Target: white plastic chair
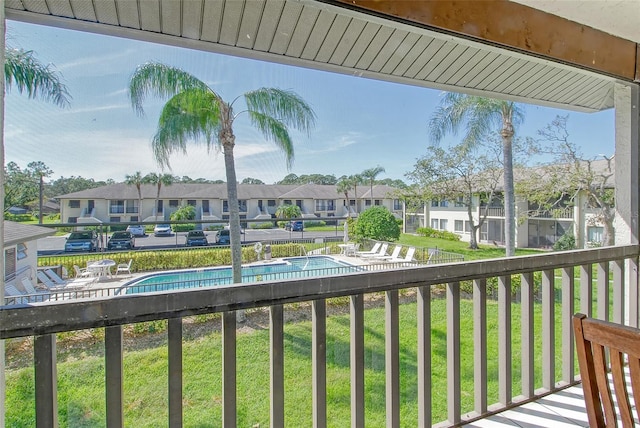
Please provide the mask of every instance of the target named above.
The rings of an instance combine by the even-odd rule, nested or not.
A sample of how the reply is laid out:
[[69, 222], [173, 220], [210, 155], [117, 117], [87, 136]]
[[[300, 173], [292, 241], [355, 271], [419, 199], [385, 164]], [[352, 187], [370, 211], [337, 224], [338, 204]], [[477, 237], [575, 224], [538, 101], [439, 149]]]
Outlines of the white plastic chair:
[[131, 271], [130, 271], [133, 259], [130, 259], [128, 263], [122, 263], [117, 265], [116, 272], [116, 276], [120, 274], [121, 272], [123, 273], [127, 273], [131, 276]]

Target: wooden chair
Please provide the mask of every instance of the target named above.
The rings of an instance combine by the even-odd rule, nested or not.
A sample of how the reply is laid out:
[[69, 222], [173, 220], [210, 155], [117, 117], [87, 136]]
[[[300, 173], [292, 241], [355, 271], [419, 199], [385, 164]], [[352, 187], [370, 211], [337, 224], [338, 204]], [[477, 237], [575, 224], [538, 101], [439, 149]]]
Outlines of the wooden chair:
[[[573, 325], [576, 341], [576, 346], [582, 383], [590, 427], [617, 427], [616, 412], [624, 428], [634, 427], [634, 416], [629, 399], [629, 394], [625, 377], [625, 355], [628, 362], [628, 369], [630, 373], [631, 384], [636, 410], [640, 404], [640, 330], [635, 328], [600, 320], [593, 319], [581, 314], [576, 314], [573, 319]], [[617, 399], [615, 404], [610, 386], [610, 377], [613, 383], [615, 395]], [[607, 364], [607, 351], [609, 355], [610, 364]]]

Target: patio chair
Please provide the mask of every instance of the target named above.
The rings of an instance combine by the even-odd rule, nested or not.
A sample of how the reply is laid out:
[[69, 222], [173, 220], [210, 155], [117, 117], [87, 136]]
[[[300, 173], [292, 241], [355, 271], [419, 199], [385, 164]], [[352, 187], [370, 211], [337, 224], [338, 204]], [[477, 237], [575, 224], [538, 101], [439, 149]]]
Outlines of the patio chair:
[[[628, 360], [628, 369], [630, 373], [631, 387], [634, 398], [634, 407], [640, 408], [640, 329], [634, 328], [601, 320], [592, 319], [582, 314], [576, 314], [573, 318], [573, 325], [576, 341], [576, 346], [585, 401], [590, 427], [612, 427], [617, 426], [616, 415], [624, 428], [630, 428], [634, 426], [634, 415], [630, 404], [628, 386], [626, 382], [625, 356]], [[610, 386], [610, 380], [613, 384], [616, 399], [614, 400]], [[609, 355], [609, 364], [607, 364], [607, 351]]]
[[47, 289], [52, 290], [63, 288], [66, 284], [63, 280], [63, 284], [57, 284], [53, 282], [53, 281], [44, 271], [38, 270], [36, 273], [38, 279]]
[[44, 272], [56, 285], [61, 286], [66, 285], [67, 281], [60, 277], [56, 272], [51, 269], [45, 269]]
[[358, 251], [356, 252], [356, 256], [364, 256], [376, 254], [380, 248], [382, 244], [381, 242], [376, 242], [373, 246], [371, 250], [367, 251]]
[[25, 294], [13, 285], [9, 284], [5, 286], [5, 301], [2, 303], [7, 305], [14, 304], [25, 304], [29, 301], [28, 297], [21, 297], [25, 295]]
[[94, 277], [93, 272], [89, 271], [85, 268], [81, 268], [77, 265], [73, 265], [74, 270], [76, 275], [76, 278], [81, 278]]
[[42, 302], [48, 300], [51, 295], [50, 291], [38, 291], [35, 287], [31, 281], [30, 277], [24, 277], [20, 280], [22, 285], [27, 294], [28, 295], [24, 297], [29, 301], [34, 302]]
[[360, 257], [365, 258], [369, 258], [380, 257], [386, 255], [386, 252], [388, 248], [388, 243], [384, 243], [379, 247], [379, 251], [377, 253], [369, 254], [360, 254]]
[[405, 256], [403, 257], [399, 257], [387, 259], [386, 261], [392, 263], [409, 263], [413, 261], [413, 259], [416, 249], [415, 247], [409, 247]]
[[379, 255], [374, 255], [374, 256], [370, 258], [374, 261], [387, 261], [393, 259], [397, 259], [402, 249], [402, 245], [396, 245], [391, 255], [385, 255], [387, 254]]
[[128, 263], [122, 263], [117, 265], [116, 272], [116, 276], [120, 274], [121, 272], [123, 273], [127, 273], [131, 276], [131, 271], [130, 271], [133, 259], [130, 259]]

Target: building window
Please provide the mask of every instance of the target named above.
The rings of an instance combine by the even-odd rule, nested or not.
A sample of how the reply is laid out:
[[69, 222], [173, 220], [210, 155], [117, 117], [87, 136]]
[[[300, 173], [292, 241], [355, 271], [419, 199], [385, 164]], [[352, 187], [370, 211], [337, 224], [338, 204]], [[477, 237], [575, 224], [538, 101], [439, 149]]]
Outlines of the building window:
[[448, 207], [448, 201], [446, 200], [442, 200], [434, 199], [436, 200], [431, 200], [431, 207]]
[[378, 206], [382, 205], [382, 201], [377, 199], [375, 200], [374, 201], [374, 205]]
[[130, 218], [130, 222], [137, 222], [139, 218], [138, 216], [131, 216]]
[[434, 229], [438, 229], [439, 225], [439, 220], [437, 219], [431, 219], [431, 228]]
[[463, 232], [464, 222], [463, 220], [455, 220], [454, 223], [454, 231], [457, 232]]
[[355, 199], [350, 199], [349, 201], [349, 205], [352, 207], [355, 207], [356, 206], [356, 202]]
[[247, 212], [247, 200], [238, 200], [239, 206], [239, 212]]
[[229, 200], [223, 200], [222, 203], [223, 204], [222, 208], [222, 212], [229, 212], [228, 201]]
[[78, 200], [69, 200], [69, 202], [68, 204], [70, 208], [80, 208], [80, 201]]
[[112, 214], [123, 214], [125, 211], [125, 201], [123, 200], [113, 200], [111, 201], [110, 202], [110, 206], [109, 213]]
[[113, 216], [111, 217], [110, 218], [110, 222], [113, 223], [119, 223], [120, 221], [120, 217]]
[[138, 201], [136, 200], [127, 200], [126, 203], [126, 213], [138, 213]]
[[317, 199], [319, 200], [315, 200], [315, 211], [334, 211], [335, 209], [335, 200], [321, 200]]
[[292, 201], [290, 200], [284, 200], [284, 205], [292, 205]]
[[169, 200], [169, 207], [172, 208], [177, 208], [179, 205], [179, 201], [177, 200]]
[[68, 223], [77, 223], [77, 218], [79, 217], [68, 217]]
[[276, 205], [276, 200], [268, 200], [267, 202], [267, 206], [270, 207], [275, 207]]
[[469, 233], [471, 232], [471, 228], [470, 223], [469, 221], [465, 221], [465, 232]]
[[401, 200], [397, 199], [394, 199], [393, 202], [393, 210], [396, 211], [402, 210], [403, 205], [402, 204]]
[[604, 234], [604, 228], [602, 227], [594, 226], [590, 226], [587, 230], [588, 242], [598, 243], [602, 243], [603, 242]]
[[5, 268], [4, 277], [7, 278], [15, 275], [16, 269], [16, 248], [9, 248], [5, 250]]
[[464, 207], [464, 200], [462, 196], [459, 196], [455, 201], [455, 207]]
[[440, 222], [440, 230], [447, 230], [448, 224], [448, 220], [446, 219], [441, 219]]
[[22, 243], [18, 243], [20, 244], [17, 244], [17, 260], [21, 260], [27, 257], [28, 256], [27, 252], [27, 248], [26, 244]]
[[187, 200], [187, 205], [189, 205], [195, 207], [196, 207], [196, 200]]

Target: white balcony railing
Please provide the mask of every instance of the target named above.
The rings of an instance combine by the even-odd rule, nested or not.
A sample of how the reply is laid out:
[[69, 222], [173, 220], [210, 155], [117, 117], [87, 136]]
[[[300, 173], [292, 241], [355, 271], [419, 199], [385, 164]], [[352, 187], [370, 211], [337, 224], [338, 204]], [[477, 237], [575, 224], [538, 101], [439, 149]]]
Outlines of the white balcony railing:
[[[432, 426], [434, 411], [446, 406], [446, 425], [459, 424], [535, 398], [576, 382], [576, 373], [571, 316], [576, 311], [618, 322], [628, 318], [631, 325], [638, 326], [638, 245], [632, 245], [519, 257], [350, 274], [332, 277], [255, 283], [233, 286], [82, 300], [0, 309], [0, 339], [34, 336], [34, 349], [36, 426], [55, 426], [58, 406], [55, 346], [56, 333], [99, 327], [105, 327], [105, 352], [106, 426], [123, 426], [123, 326], [141, 321], [168, 320], [168, 426], [181, 427], [183, 418], [182, 317], [198, 314], [222, 313], [222, 420], [211, 424], [228, 427], [236, 426], [238, 409], [247, 404], [236, 400], [236, 309], [267, 308], [270, 315], [271, 427], [284, 427], [284, 304], [309, 301], [312, 311], [312, 341], [309, 346], [313, 402], [311, 410], [314, 427], [327, 426], [328, 403], [327, 396], [327, 299], [348, 296], [350, 317], [350, 420], [343, 420], [341, 425], [366, 426], [365, 357], [367, 351], [364, 295], [383, 293], [385, 317], [385, 393], [387, 426]], [[417, 346], [411, 365], [416, 384], [403, 387], [415, 391], [408, 401], [415, 419], [401, 419], [401, 371], [405, 366], [400, 363], [400, 290], [415, 289]], [[443, 315], [430, 312], [433, 298], [446, 299], [446, 333], [437, 344], [432, 342], [432, 327]], [[446, 403], [435, 399], [431, 379], [446, 372]], [[498, 403], [490, 403], [487, 388], [493, 362], [497, 362]], [[473, 362], [461, 361], [462, 338], [473, 343]], [[461, 379], [470, 372], [474, 378], [472, 390], [463, 389]], [[472, 299], [472, 315], [461, 311], [461, 301]], [[463, 395], [473, 397], [473, 405], [468, 409], [461, 404]], [[488, 323], [490, 312], [497, 313], [497, 328]], [[471, 295], [461, 293], [461, 284], [471, 284]], [[488, 355], [488, 343], [496, 344], [497, 355]], [[513, 337], [514, 319], [519, 320], [519, 336]], [[472, 332], [460, 321], [472, 317]], [[488, 311], [488, 304], [497, 299], [497, 311]], [[511, 285], [516, 279], [521, 284], [517, 294]], [[495, 297], [487, 290], [490, 283], [496, 285]], [[541, 344], [540, 355], [534, 351], [539, 340]], [[446, 358], [434, 358], [434, 353], [444, 353]], [[513, 365], [520, 366], [520, 374], [514, 374]], [[631, 278], [631, 284], [624, 284], [627, 276]]]

